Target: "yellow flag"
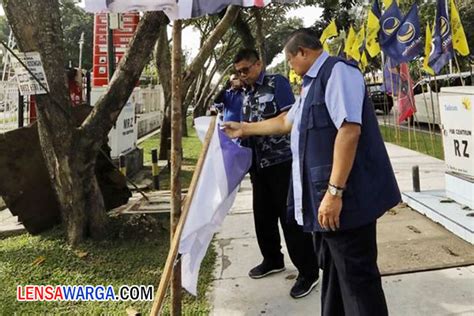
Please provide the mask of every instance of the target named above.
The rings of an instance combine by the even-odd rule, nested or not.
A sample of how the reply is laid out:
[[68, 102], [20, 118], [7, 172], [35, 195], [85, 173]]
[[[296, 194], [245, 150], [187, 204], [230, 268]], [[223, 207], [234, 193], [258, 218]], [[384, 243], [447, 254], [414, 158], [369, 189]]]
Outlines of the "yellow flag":
[[344, 54], [345, 52], [348, 57], [350, 54], [351, 49], [356, 39], [356, 34], [352, 26], [350, 26], [345, 44], [344, 52]]
[[[373, 9], [369, 10], [367, 24], [367, 29], [366, 48], [370, 56], [373, 57], [377, 56], [381, 51], [381, 49], [378, 40], [378, 35], [380, 28], [380, 24], [379, 19]], [[373, 3], [378, 7], [378, 2]]]
[[427, 23], [426, 29], [426, 33], [425, 40], [426, 38], [425, 47], [425, 55], [423, 65], [423, 70], [429, 74], [431, 75], [435, 75], [433, 70], [429, 65], [429, 57], [431, 53], [432, 41], [432, 34], [430, 25]]
[[451, 0], [451, 15], [450, 19], [451, 23], [453, 47], [460, 55], [465, 56], [469, 55], [470, 52], [466, 37], [460, 18], [459, 13], [455, 5], [454, 0]]
[[330, 53], [330, 49], [329, 45], [327, 41], [326, 40], [323, 44], [323, 50], [329, 53]]
[[365, 29], [364, 25], [363, 25], [357, 34], [357, 36], [351, 48], [349, 55], [351, 57], [355, 60], [358, 61], [360, 61], [361, 57], [360, 49], [364, 42], [365, 36]]
[[301, 76], [297, 75], [295, 71], [292, 68], [289, 73], [289, 79], [290, 83], [300, 85], [302, 84], [302, 80]]
[[338, 32], [336, 24], [334, 18], [329, 24], [323, 31], [320, 38], [321, 43], [325, 43], [327, 39], [338, 35]]
[[[384, 5], [384, 9], [387, 10], [390, 5], [392, 4], [393, 0], [383, 0]], [[398, 1], [396, 1], [398, 5], [399, 3], [399, 1], [397, 0]]]

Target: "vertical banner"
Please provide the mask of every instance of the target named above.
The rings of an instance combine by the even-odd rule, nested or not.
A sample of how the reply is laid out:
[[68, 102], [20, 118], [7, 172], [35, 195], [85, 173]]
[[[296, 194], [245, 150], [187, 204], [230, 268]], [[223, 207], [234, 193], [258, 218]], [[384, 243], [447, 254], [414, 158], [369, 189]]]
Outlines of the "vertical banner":
[[[94, 38], [93, 61], [93, 87], [107, 86], [108, 82], [107, 32], [108, 22], [108, 18], [106, 13], [95, 14], [94, 25]], [[120, 29], [113, 30], [113, 45], [115, 53], [115, 63], [118, 64], [126, 52], [130, 42], [133, 37], [139, 22], [139, 13], [126, 13], [121, 15]]]

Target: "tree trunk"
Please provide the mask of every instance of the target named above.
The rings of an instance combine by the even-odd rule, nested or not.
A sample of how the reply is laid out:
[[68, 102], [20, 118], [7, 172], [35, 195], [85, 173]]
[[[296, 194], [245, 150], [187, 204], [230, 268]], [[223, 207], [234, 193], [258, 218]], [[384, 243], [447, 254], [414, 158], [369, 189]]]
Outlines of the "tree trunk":
[[159, 160], [168, 160], [169, 156], [168, 154], [171, 149], [170, 139], [171, 137], [171, 55], [167, 32], [164, 27], [160, 32], [156, 48], [156, 53], [155, 53], [160, 82], [163, 88], [165, 104], [164, 109], [163, 118], [161, 126]]
[[204, 102], [206, 104], [210, 104], [211, 100], [211, 99], [215, 97], [216, 92], [225, 76], [230, 70], [233, 66], [231, 63], [222, 73], [219, 78], [216, 84], [208, 94]]
[[252, 34], [251, 29], [248, 24], [244, 19], [242, 16], [242, 13], [240, 13], [235, 22], [234, 26], [238, 34], [242, 41], [242, 43], [245, 48], [249, 48], [254, 49], [256, 45], [256, 41]]
[[259, 53], [263, 66], [264, 70], [266, 67], [266, 54], [265, 43], [264, 30], [264, 26], [260, 9], [256, 8], [254, 8], [254, 12], [256, 20], [256, 35], [257, 49]]
[[210, 86], [215, 75], [217, 71], [218, 66], [216, 61], [216, 63], [213, 67], [209, 75], [210, 76], [207, 76], [205, 84], [199, 93], [197, 101], [195, 104], [194, 112], [193, 114], [195, 118], [196, 112], [200, 115], [199, 116], [205, 115], [207, 105], [205, 101], [206, 100], [210, 90]]
[[217, 44], [222, 38], [227, 31], [233, 24], [239, 13], [240, 8], [235, 6], [231, 6], [227, 9], [226, 13], [202, 46], [198, 54], [190, 65], [185, 73], [185, 76], [183, 82], [183, 90], [185, 95], [192, 83], [196, 78], [200, 70], [203, 66], [206, 61], [212, 53], [214, 48]]
[[41, 56], [50, 91], [49, 95], [37, 95], [38, 117], [38, 128], [40, 143], [52, 184], [60, 207], [62, 218], [67, 229], [68, 239], [73, 246], [79, 243], [87, 236], [99, 237], [106, 233], [107, 216], [105, 212], [104, 202], [95, 175], [95, 161], [101, 145], [112, 127], [126, 101], [131, 94], [155, 42], [160, 23], [160, 15], [156, 13], [145, 15], [141, 22], [136, 35], [132, 41], [131, 46], [116, 72], [106, 95], [100, 99], [92, 112], [80, 128], [76, 128], [76, 122], [72, 119], [71, 106], [64, 69], [64, 50], [60, 17], [59, 4], [57, 0], [45, 0], [11, 1], [3, 0], [3, 7], [16, 38], [19, 47], [22, 52], [38, 51]]

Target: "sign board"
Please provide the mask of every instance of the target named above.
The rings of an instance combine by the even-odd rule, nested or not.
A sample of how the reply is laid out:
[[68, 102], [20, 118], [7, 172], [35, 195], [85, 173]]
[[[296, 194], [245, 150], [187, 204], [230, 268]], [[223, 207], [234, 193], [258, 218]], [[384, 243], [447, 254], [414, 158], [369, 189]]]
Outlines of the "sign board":
[[[107, 32], [108, 24], [108, 17], [106, 13], [101, 13], [99, 14], [95, 14], [94, 23], [93, 75], [93, 79], [92, 83], [93, 87], [98, 87], [107, 86], [108, 82], [108, 36]], [[139, 21], [139, 13], [126, 13], [121, 15], [120, 20], [118, 25], [112, 25], [115, 27], [119, 26], [120, 28], [113, 30], [113, 43], [115, 55], [115, 61], [117, 65], [124, 55], [135, 32]]]
[[440, 94], [440, 110], [444, 148], [447, 171], [453, 172], [463, 176], [474, 180], [474, 139], [473, 135], [474, 119], [473, 111], [474, 101], [474, 87], [464, 87], [459, 87], [459, 90]]
[[13, 62], [13, 66], [21, 95], [26, 96], [32, 95], [45, 94], [49, 91], [49, 87], [47, 81], [46, 76], [41, 59], [39, 52], [18, 53], [17, 51], [17, 55], [21, 60], [41, 83], [47, 90], [44, 89], [37, 81], [19, 61], [15, 59]]
[[[121, 154], [125, 154], [136, 148], [136, 145], [138, 137], [138, 127], [136, 121], [135, 109], [137, 97], [139, 93], [139, 88], [136, 87], [120, 114], [115, 125], [110, 132], [108, 136], [109, 141], [108, 143], [111, 148], [111, 158], [118, 158]], [[91, 99], [92, 105], [96, 103], [102, 95], [106, 93], [106, 87], [101, 88], [93, 88], [91, 92]]]

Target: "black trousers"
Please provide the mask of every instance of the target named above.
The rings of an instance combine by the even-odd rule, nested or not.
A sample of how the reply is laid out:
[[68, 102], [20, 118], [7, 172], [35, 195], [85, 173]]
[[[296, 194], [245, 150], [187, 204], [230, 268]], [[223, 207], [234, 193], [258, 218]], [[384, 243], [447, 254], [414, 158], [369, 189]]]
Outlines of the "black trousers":
[[251, 172], [251, 177], [253, 189], [253, 201], [254, 219], [258, 244], [265, 263], [280, 265], [283, 264], [283, 255], [281, 251], [281, 242], [278, 224], [279, 219], [283, 231], [288, 251], [291, 259], [301, 276], [311, 278], [318, 276], [319, 272], [316, 255], [314, 251], [312, 237], [310, 233], [303, 232], [302, 227], [297, 224], [294, 218], [288, 218], [287, 213], [287, 199], [290, 180], [291, 168], [291, 161], [257, 170], [254, 167]]
[[314, 233], [315, 247], [318, 257], [319, 263], [323, 270], [323, 276], [321, 300], [321, 316], [337, 316], [341, 315], [358, 316], [383, 316], [388, 315], [386, 302], [381, 283], [381, 279], [377, 263], [376, 226], [376, 222], [354, 229], [345, 231]]

